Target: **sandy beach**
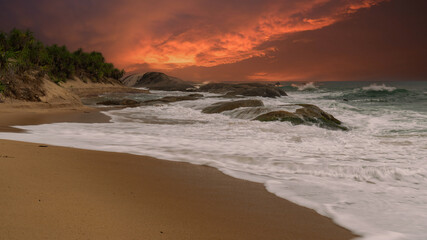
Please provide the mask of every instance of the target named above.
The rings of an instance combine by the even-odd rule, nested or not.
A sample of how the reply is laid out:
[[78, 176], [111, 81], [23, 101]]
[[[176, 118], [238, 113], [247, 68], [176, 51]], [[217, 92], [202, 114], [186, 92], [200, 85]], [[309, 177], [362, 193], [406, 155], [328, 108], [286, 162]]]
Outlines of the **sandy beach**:
[[[0, 239], [16, 239], [195, 239], [349, 239], [357, 237], [349, 231], [335, 224], [328, 218], [322, 216], [310, 209], [299, 206], [267, 192], [263, 185], [229, 177], [214, 168], [161, 160], [148, 157], [127, 154], [84, 150], [4, 140], [0, 141]], [[0, 131], [18, 131], [10, 125], [38, 124], [62, 121], [85, 122], [107, 122], [108, 118], [96, 110], [78, 109], [40, 111], [28, 110], [13, 111], [1, 109]]]
[[196, 0], [179, 2], [171, 0], [151, 1], [20, 1], [0, 1], [0, 197], [0, 240], [330, 240], [427, 240], [427, 47], [426, 0], [318, 0], [212, 1]]

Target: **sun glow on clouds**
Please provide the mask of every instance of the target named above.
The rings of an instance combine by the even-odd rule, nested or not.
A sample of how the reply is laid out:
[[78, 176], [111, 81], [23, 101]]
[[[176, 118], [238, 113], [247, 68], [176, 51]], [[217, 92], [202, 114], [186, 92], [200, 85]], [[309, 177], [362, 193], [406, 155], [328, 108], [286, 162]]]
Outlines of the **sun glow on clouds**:
[[[262, 12], [254, 14], [252, 19], [247, 22], [232, 22], [233, 27], [222, 26], [222, 28], [212, 27], [213, 23], [208, 21], [213, 19], [198, 19], [200, 23], [176, 33], [166, 33], [150, 37], [146, 36], [139, 41], [139, 47], [126, 53], [122, 59], [125, 65], [140, 64], [146, 64], [155, 69], [172, 69], [193, 66], [200, 66], [207, 67], [236, 62], [255, 57], [264, 56], [276, 49], [272, 48], [263, 48], [261, 44], [290, 33], [319, 29], [339, 21], [360, 9], [368, 8], [385, 0], [369, 0], [347, 1], [339, 3], [329, 0], [311, 0], [293, 4], [292, 8], [287, 8], [288, 1], [268, 2], [267, 6], [263, 7]], [[327, 5], [331, 4], [329, 11], [322, 14], [312, 14], [316, 9]], [[225, 24], [218, 21], [218, 25]], [[129, 66], [127, 70], [133, 70]]]
[[425, 49], [426, 30], [425, 12], [427, 1], [423, 0], [226, 0], [119, 0], [55, 0], [16, 0], [12, 1], [0, 1], [0, 30], [8, 31], [14, 28], [31, 30], [45, 44], [65, 45], [72, 51], [82, 47], [85, 51], [101, 51], [108, 61], [129, 73], [138, 72], [159, 71], [188, 80], [196, 81], [299, 80], [325, 80], [426, 79], [425, 64], [427, 55]]
[[[5, 14], [0, 14], [0, 27], [7, 30], [15, 27], [23, 29], [28, 28], [35, 32], [40, 39], [49, 44], [67, 45], [71, 50], [82, 48], [87, 51], [101, 51], [109, 62], [113, 62], [118, 68], [123, 68], [128, 72], [137, 71], [162, 70], [169, 72], [196, 67], [203, 69], [247, 62], [253, 59], [265, 59], [264, 68], [273, 57], [283, 56], [283, 45], [280, 49], [276, 43], [292, 37], [290, 34], [324, 28], [349, 17], [361, 9], [368, 8], [386, 0], [214, 0], [184, 0], [180, 1], [168, 0], [90, 0], [59, 1], [44, 0], [34, 1], [26, 0], [2, 1], [0, 7]], [[294, 39], [294, 43], [306, 43], [316, 41], [316, 39], [304, 38], [306, 39]], [[264, 72], [268, 70], [256, 70], [251, 67], [245, 76], [253, 74], [253, 71]]]
[[307, 75], [299, 74], [287, 74], [271, 73], [263, 72], [259, 72], [248, 76], [247, 77], [248, 80], [257, 81], [298, 81], [307, 77]]

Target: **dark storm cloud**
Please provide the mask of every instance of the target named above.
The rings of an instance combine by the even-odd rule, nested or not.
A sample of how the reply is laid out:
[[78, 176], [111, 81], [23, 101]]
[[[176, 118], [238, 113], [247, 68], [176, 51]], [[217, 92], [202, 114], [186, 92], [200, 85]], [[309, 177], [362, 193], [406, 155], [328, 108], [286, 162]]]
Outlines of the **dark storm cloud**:
[[222, 65], [210, 68], [201, 68], [195, 67], [174, 70], [173, 74], [191, 78], [193, 73], [201, 80], [208, 79], [213, 81], [218, 80], [243, 81], [248, 79], [259, 80], [310, 80], [314, 81], [329, 80], [427, 80], [427, 48], [425, 44], [427, 40], [427, 32], [422, 29], [427, 29], [427, 17], [424, 12], [427, 7], [427, 2], [419, 0], [410, 2], [401, 0], [384, 3], [379, 6], [364, 10], [354, 15], [349, 19], [321, 29], [288, 35], [279, 40], [266, 42], [258, 47], [263, 48], [275, 48], [275, 51], [264, 57], [258, 57], [232, 64]]
[[424, 77], [420, 66], [425, 64], [425, 48], [421, 44], [426, 38], [420, 33], [426, 22], [422, 9], [426, 9], [426, 1], [379, 0], [248, 0], [243, 2], [239, 0], [189, 0], [183, 1], [161, 0], [126, 0], [54, 1], [48, 0], [32, 1], [26, 0], [6, 1], [0, 0], [0, 30], [7, 31], [14, 27], [30, 29], [46, 43], [66, 44], [72, 50], [81, 47], [88, 51], [94, 50], [103, 52], [107, 59], [129, 71], [163, 70], [191, 80], [242, 80], [337, 79], [396, 76]]

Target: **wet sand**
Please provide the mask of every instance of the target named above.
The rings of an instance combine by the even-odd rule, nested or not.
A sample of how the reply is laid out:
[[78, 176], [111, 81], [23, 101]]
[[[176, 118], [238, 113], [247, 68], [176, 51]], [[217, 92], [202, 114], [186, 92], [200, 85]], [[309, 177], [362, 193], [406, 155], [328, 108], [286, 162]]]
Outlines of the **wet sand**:
[[111, 118], [99, 111], [102, 110], [83, 106], [79, 107], [69, 107], [65, 108], [51, 107], [46, 107], [43, 105], [34, 104], [33, 107], [31, 105], [17, 104], [4, 104], [0, 103], [0, 132], [23, 132], [23, 130], [12, 126], [47, 124], [51, 123], [64, 122], [96, 123], [107, 123]]
[[[269, 239], [317, 239], [350, 239], [356, 237], [352, 233], [312, 210], [297, 205], [267, 192], [262, 184], [254, 183], [229, 177], [215, 169], [210, 167], [160, 160], [148, 157], [127, 154], [75, 149], [4, 140], [0, 140], [0, 239], [172, 239], [176, 240], [201, 239]], [[0, 131], [14, 125], [49, 123], [57, 121], [67, 121], [104, 122], [109, 120], [97, 111], [77, 110], [66, 111], [30, 112], [26, 111], [6, 112], [1, 110]]]

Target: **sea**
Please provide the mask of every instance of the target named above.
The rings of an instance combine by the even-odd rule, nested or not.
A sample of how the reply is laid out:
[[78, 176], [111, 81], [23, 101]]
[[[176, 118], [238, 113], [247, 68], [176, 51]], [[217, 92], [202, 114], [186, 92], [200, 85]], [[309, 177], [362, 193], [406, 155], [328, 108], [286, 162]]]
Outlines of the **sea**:
[[[222, 98], [218, 94], [204, 93], [204, 99], [104, 111], [112, 120], [108, 123], [59, 123], [18, 127], [28, 131], [24, 133], [0, 133], [0, 138], [79, 148], [128, 153], [151, 156], [161, 159], [211, 166], [233, 177], [262, 183], [268, 191], [280, 197], [312, 209], [360, 235], [366, 240], [427, 240], [427, 81], [390, 81], [386, 82], [335, 82], [283, 83], [283, 88], [289, 95], [278, 98], [244, 97], [248, 99], [258, 99], [264, 102], [265, 108], [241, 108], [217, 114], [205, 114], [200, 110], [214, 103], [231, 100]], [[261, 122], [252, 120], [262, 113], [275, 110], [295, 110], [300, 103], [314, 104], [343, 122], [349, 131], [333, 130], [322, 128], [316, 125], [293, 125], [288, 122]], [[101, 100], [127, 97], [140, 101], [156, 99], [166, 96], [186, 95], [190, 93], [153, 91], [151, 94], [112, 94], [86, 100], [89, 105]]]

